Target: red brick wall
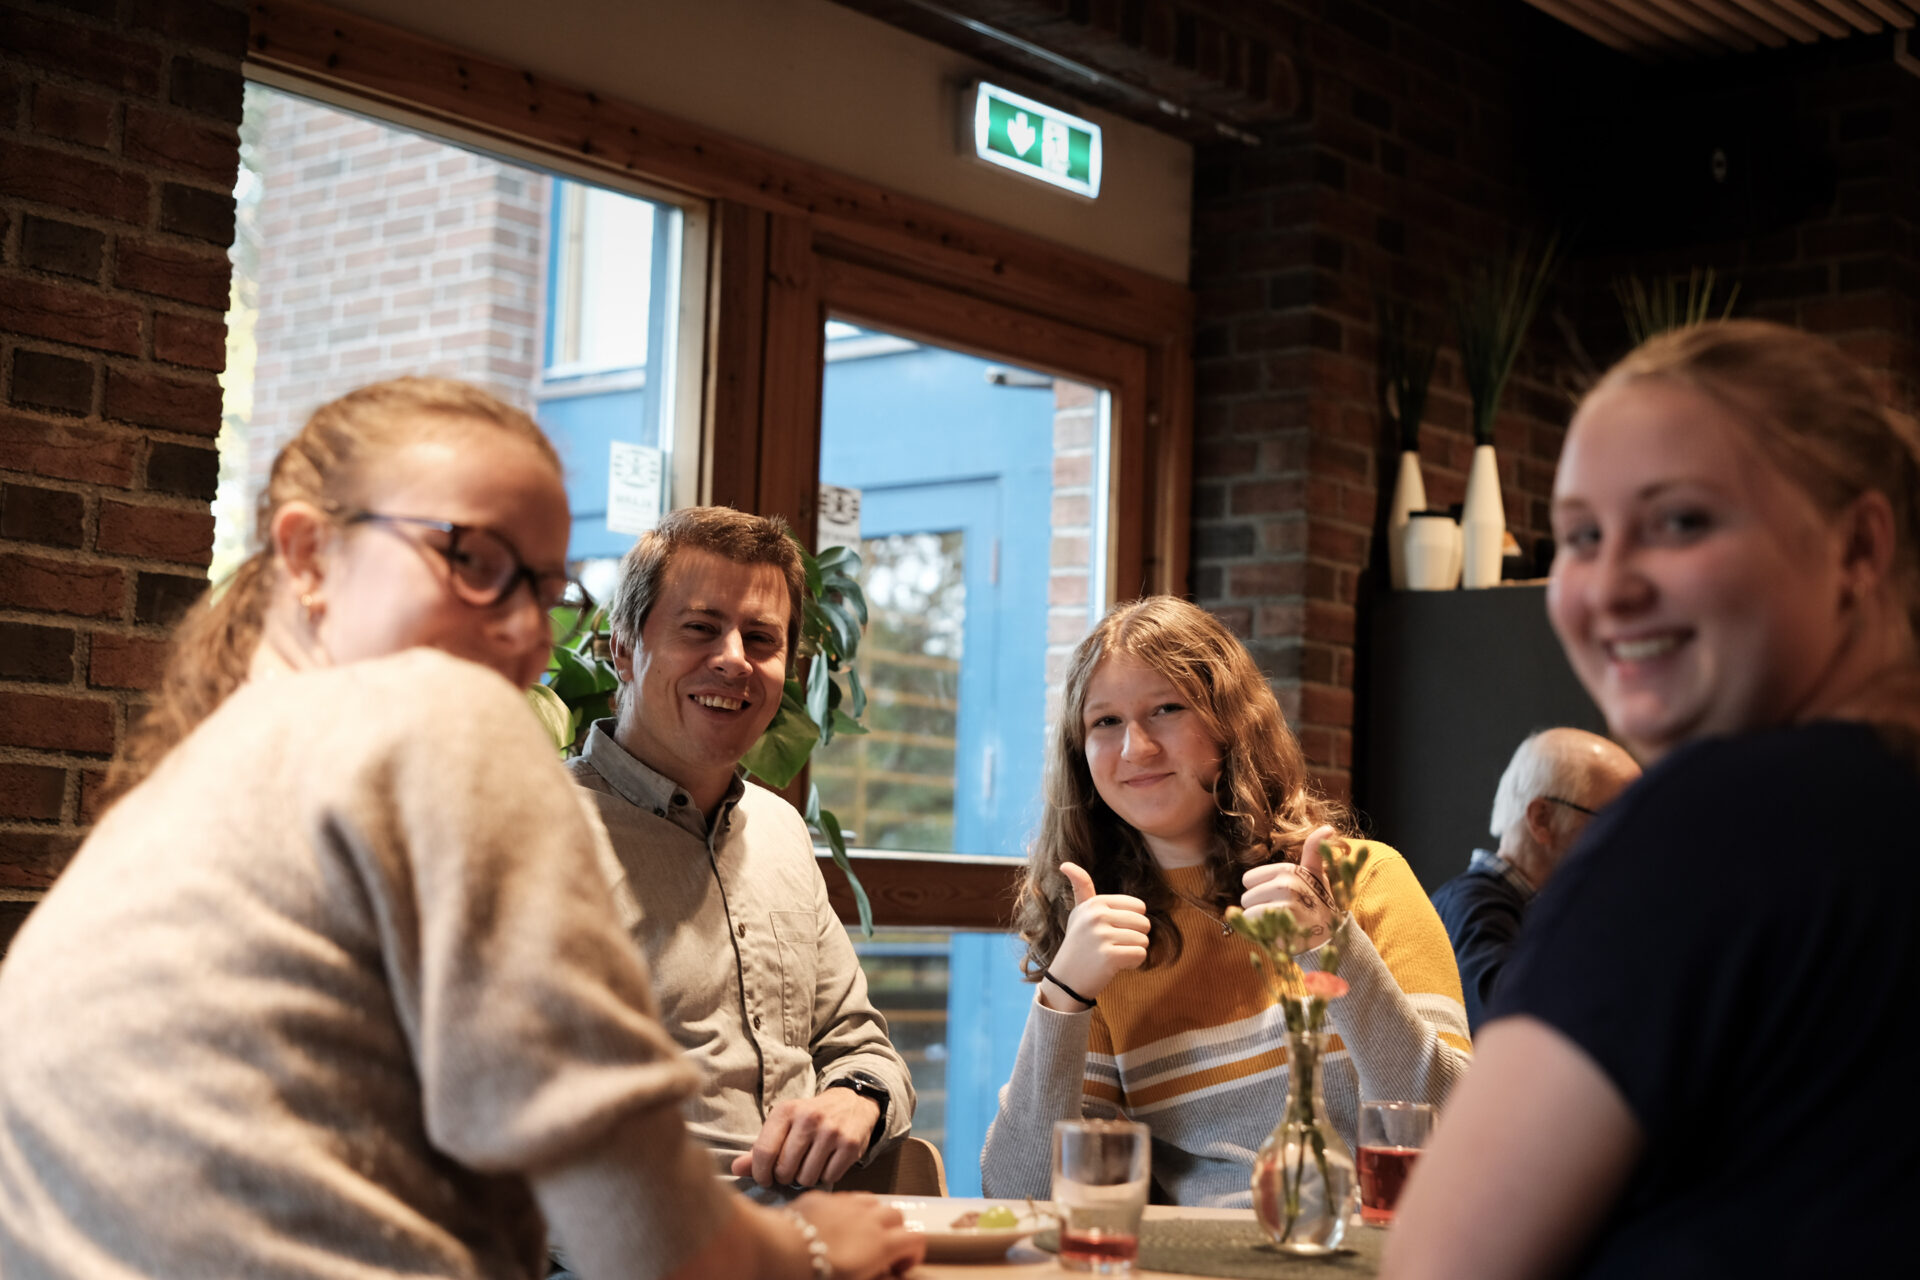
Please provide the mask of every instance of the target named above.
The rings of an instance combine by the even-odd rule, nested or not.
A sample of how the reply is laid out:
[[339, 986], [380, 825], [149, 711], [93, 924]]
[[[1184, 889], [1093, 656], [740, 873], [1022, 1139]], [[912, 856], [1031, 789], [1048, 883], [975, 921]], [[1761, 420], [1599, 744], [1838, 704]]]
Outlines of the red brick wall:
[[1580, 229], [1580, 191], [1543, 180], [1539, 162], [1554, 139], [1535, 116], [1585, 96], [1604, 134], [1606, 105], [1650, 93], [1671, 95], [1676, 116], [1756, 86], [1794, 97], [1793, 116], [1837, 162], [1839, 183], [1830, 207], [1759, 236], [1701, 234], [1676, 222], [1669, 244], [1603, 256], [1575, 247], [1508, 388], [1496, 435], [1509, 526], [1526, 548], [1548, 531], [1546, 497], [1583, 366], [1549, 312], [1562, 311], [1595, 363], [1605, 365], [1626, 345], [1610, 277], [1712, 265], [1742, 281], [1741, 313], [1776, 317], [1836, 336], [1908, 394], [1915, 376], [1914, 141], [1920, 130], [1920, 82], [1892, 67], [1885, 41], [1754, 56], [1664, 73], [1636, 68], [1523, 5], [1492, 0], [1435, 0], [1417, 5], [1296, 0], [1250, 21], [1292, 54], [1308, 93], [1295, 122], [1267, 130], [1262, 147], [1206, 147], [1196, 160], [1193, 284], [1197, 293], [1193, 592], [1244, 638], [1274, 683], [1322, 784], [1337, 796], [1352, 791], [1355, 670], [1366, 661], [1355, 631], [1363, 596], [1383, 574], [1385, 550], [1375, 545], [1398, 452], [1383, 425], [1375, 390], [1376, 295], [1401, 298], [1446, 335], [1420, 445], [1430, 505], [1459, 502], [1471, 453], [1469, 403], [1452, 346], [1448, 287], [1472, 262], [1505, 253], [1516, 230]]
[[265, 188], [255, 225], [260, 248], [252, 412], [245, 425], [248, 512], [277, 452], [319, 404], [365, 383], [409, 373], [461, 378], [526, 408], [539, 366], [549, 180], [544, 174], [279, 92], [256, 87], [253, 110], [260, 114], [256, 167]]
[[1094, 388], [1062, 378], [1053, 382], [1053, 487], [1051, 499], [1046, 664], [1046, 723], [1050, 731], [1063, 707], [1065, 674], [1073, 651], [1093, 623], [1092, 546], [1099, 529], [1093, 507], [1100, 432], [1104, 429], [1101, 396]]
[[[1387, 446], [1376, 399], [1374, 363], [1376, 295], [1383, 292], [1414, 301], [1429, 326], [1444, 326], [1449, 278], [1469, 262], [1501, 250], [1523, 204], [1513, 186], [1508, 62], [1517, 54], [1503, 7], [1465, 1], [1425, 6], [1418, 24], [1393, 15], [1406, 7], [1328, 2], [1317, 19], [1299, 18], [1292, 49], [1310, 92], [1297, 123], [1270, 130], [1261, 148], [1210, 147], [1197, 158], [1193, 284], [1198, 294], [1193, 591], [1243, 637], [1272, 681], [1324, 787], [1345, 797], [1351, 781], [1359, 576], [1374, 557], [1373, 532], [1397, 455]], [[1511, 382], [1497, 436], [1510, 525], [1524, 542], [1539, 532], [1530, 495], [1543, 492], [1558, 448], [1565, 401], [1525, 363]], [[1450, 349], [1436, 371], [1421, 446], [1429, 502], [1439, 507], [1461, 500], [1472, 449], [1466, 391]]]
[[0, 944], [77, 844], [106, 763], [154, 679], [167, 622], [202, 589], [211, 540], [224, 331], [247, 16], [241, 5], [200, 0], [12, 0], [0, 10]]

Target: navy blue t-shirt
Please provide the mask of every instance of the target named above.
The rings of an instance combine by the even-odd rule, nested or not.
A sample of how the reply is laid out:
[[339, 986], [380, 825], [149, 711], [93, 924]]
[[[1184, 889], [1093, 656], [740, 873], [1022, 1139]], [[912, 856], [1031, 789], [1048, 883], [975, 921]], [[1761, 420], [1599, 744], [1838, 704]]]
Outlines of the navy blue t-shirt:
[[1913, 1216], [1920, 1187], [1920, 777], [1864, 726], [1831, 722], [1702, 742], [1673, 753], [1602, 814], [1535, 903], [1488, 1016], [1536, 1016], [1578, 1044], [1612, 1080], [1645, 1130], [1646, 1150], [1579, 1274], [1596, 1277], [1848, 1274], [1847, 1268], [1893, 1262], [1920, 1269], [1920, 1235]]

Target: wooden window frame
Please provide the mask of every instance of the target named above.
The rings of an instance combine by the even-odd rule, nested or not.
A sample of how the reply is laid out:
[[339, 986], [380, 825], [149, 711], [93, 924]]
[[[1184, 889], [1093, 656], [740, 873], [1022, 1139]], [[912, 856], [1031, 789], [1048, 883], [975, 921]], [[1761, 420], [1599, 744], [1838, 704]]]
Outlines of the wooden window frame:
[[[546, 80], [534, 73], [311, 0], [262, 0], [254, 5], [248, 68], [272, 82], [381, 105], [465, 139], [547, 159], [570, 172], [619, 186], [640, 182], [710, 203], [710, 226], [699, 487], [702, 500], [785, 516], [805, 538], [814, 528], [819, 446], [823, 324], [831, 312], [954, 348], [996, 356], [1105, 387], [1114, 393], [1109, 592], [1187, 592], [1192, 445], [1191, 293], [1180, 285], [627, 103]], [[1004, 928], [1022, 866], [1015, 860], [973, 857], [892, 856], [868, 851], [855, 859], [880, 924], [893, 927]], [[837, 908], [850, 920], [852, 902], [839, 875], [827, 876]]]

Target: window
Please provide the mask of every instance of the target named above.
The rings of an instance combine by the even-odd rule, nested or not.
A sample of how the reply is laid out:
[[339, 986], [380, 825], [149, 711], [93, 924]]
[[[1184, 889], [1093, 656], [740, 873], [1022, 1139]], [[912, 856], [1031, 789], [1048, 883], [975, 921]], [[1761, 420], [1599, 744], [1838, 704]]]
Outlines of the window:
[[578, 183], [555, 183], [552, 326], [547, 376], [647, 366], [648, 324], [646, 313], [636, 311], [632, 301], [649, 297], [655, 232], [654, 207], [648, 203]]
[[1105, 529], [1109, 396], [1101, 388], [840, 321], [828, 321], [822, 401], [820, 482], [859, 493], [861, 571], [871, 616], [857, 665], [870, 700], [866, 735], [842, 737], [815, 757], [814, 780], [857, 846], [889, 850], [1019, 856], [1038, 813], [1045, 733], [1058, 708], [1066, 659], [1106, 606]]
[[[865, 735], [843, 735], [813, 758], [812, 777], [855, 846], [878, 850], [1019, 858], [1039, 816], [1046, 735], [1059, 710], [1066, 660], [1105, 608], [1109, 395], [1099, 387], [832, 319], [825, 330], [820, 480], [859, 493], [859, 547], [870, 621], [857, 660], [869, 701]], [[1004, 934], [928, 930], [854, 939], [874, 997], [913, 1072], [920, 1098], [914, 1131], [943, 1147], [954, 1194], [979, 1194], [977, 1155], [1011, 1067], [1033, 991], [1019, 976], [1020, 947]]]
[[699, 406], [676, 396], [682, 362], [700, 353], [680, 350], [684, 296], [686, 270], [704, 271], [704, 252], [687, 244], [692, 215], [678, 205], [637, 198], [259, 83], [247, 85], [228, 366], [226, 371], [221, 491], [216, 503], [216, 577], [231, 569], [247, 551], [254, 507], [275, 455], [317, 406], [359, 385], [406, 374], [431, 374], [469, 381], [535, 414], [564, 459], [574, 522], [571, 549], [586, 578], [605, 584], [609, 562], [672, 503], [696, 500]]
[[[1110, 445], [1090, 493], [1088, 611], [1144, 590], [1185, 590], [1189, 461], [1191, 296], [1179, 286], [1016, 231], [991, 227], [920, 200], [771, 154], [744, 172], [730, 138], [628, 103], [546, 82], [519, 92], [519, 69], [464, 51], [457, 70], [434, 71], [434, 46], [341, 12], [324, 29], [280, 20], [269, 10], [258, 17], [266, 34], [249, 60], [254, 72], [325, 95], [353, 84], [390, 102], [398, 92], [437, 121], [457, 121], [480, 137], [524, 139], [534, 166], [627, 188], [639, 172], [622, 149], [633, 135], [665, 141], [644, 156], [645, 178], [713, 202], [708, 207], [650, 190], [681, 209], [673, 326], [677, 333], [709, 335], [710, 351], [688, 336], [669, 370], [681, 392], [667, 397], [673, 425], [664, 443], [696, 440], [684, 430], [705, 372], [706, 450], [675, 446], [669, 455], [674, 501], [717, 500], [810, 523], [819, 482], [822, 318], [834, 312], [885, 346], [932, 339], [1006, 362], [1008, 368], [1061, 372], [1111, 391], [1101, 403]], [[988, 925], [998, 913], [1011, 860], [934, 853], [868, 877], [869, 886], [893, 884], [877, 901], [890, 940], [916, 948], [945, 948], [948, 986], [971, 965], [1004, 976], [1018, 958], [1004, 934], [949, 934], [956, 925]], [[1030, 990], [1015, 983], [1019, 1007], [966, 1009], [934, 1038], [901, 1022], [902, 1039], [931, 1061], [986, 1056], [982, 1038], [1018, 1028]], [[943, 1085], [949, 1171], [959, 1192], [977, 1167], [977, 1126], [971, 1139], [950, 1087]], [[334, 56], [340, 43], [385, 41], [395, 59], [419, 65], [419, 78], [399, 88], [382, 69]], [[869, 955], [868, 965], [913, 960], [922, 992], [939, 989], [934, 956]], [[535, 355], [548, 386], [570, 376], [547, 355]], [[502, 89], [473, 94], [469, 73]], [[708, 236], [722, 243], [706, 279]]]

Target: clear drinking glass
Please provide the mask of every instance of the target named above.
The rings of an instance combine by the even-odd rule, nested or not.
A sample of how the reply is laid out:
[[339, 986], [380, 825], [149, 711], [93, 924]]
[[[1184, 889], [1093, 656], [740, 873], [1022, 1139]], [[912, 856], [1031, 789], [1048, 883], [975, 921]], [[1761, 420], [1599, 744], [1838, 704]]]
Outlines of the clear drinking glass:
[[1055, 1122], [1053, 1135], [1052, 1192], [1059, 1221], [1059, 1261], [1064, 1269], [1109, 1274], [1131, 1273], [1134, 1269], [1140, 1221], [1148, 1194], [1150, 1171], [1150, 1133], [1145, 1125], [1126, 1121], [1064, 1120]]
[[1405, 1101], [1363, 1102], [1360, 1119], [1358, 1156], [1362, 1221], [1381, 1226], [1392, 1220], [1396, 1203], [1421, 1149], [1427, 1144], [1438, 1111], [1432, 1105]]

